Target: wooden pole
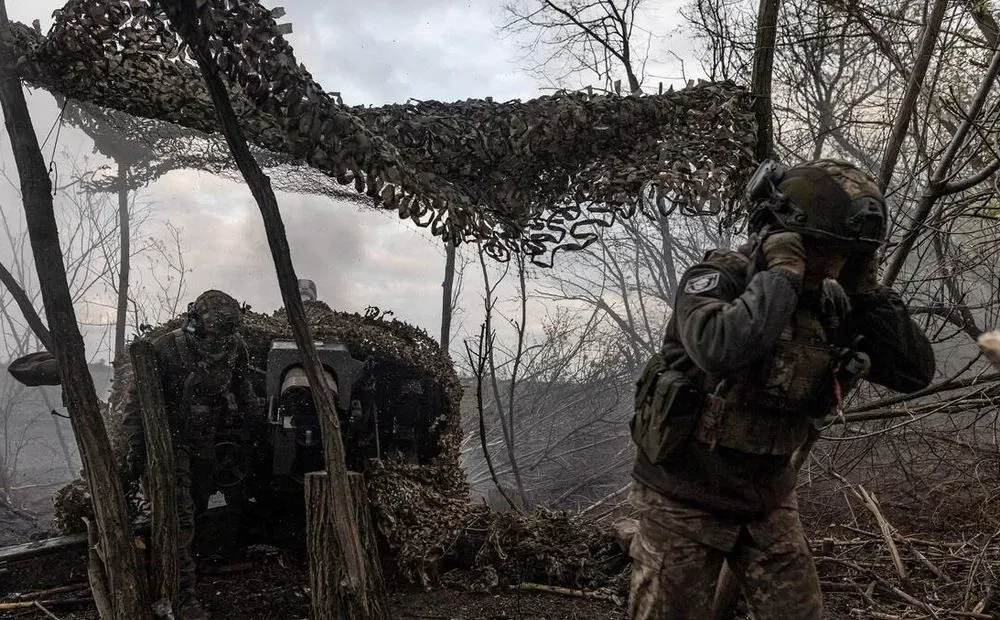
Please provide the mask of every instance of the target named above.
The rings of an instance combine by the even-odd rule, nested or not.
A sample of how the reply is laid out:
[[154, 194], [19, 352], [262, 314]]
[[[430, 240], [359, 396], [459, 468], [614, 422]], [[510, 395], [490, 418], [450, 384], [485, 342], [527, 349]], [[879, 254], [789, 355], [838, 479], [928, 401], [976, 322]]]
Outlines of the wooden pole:
[[150, 589], [154, 599], [153, 607], [160, 610], [175, 609], [179, 587], [178, 545], [179, 529], [177, 510], [174, 454], [169, 430], [167, 414], [154, 348], [151, 341], [145, 338], [139, 338], [128, 347], [143, 420], [147, 454], [146, 487], [152, 506]]
[[[339, 618], [388, 618], [388, 603], [386, 599], [378, 549], [369, 510], [364, 480], [361, 474], [354, 472], [348, 474], [353, 497], [355, 501], [355, 513], [362, 545], [366, 552], [364, 560], [373, 595], [365, 600], [367, 608], [359, 610], [351, 599], [342, 599], [338, 585], [343, 576], [344, 567], [328, 562], [339, 553], [330, 553], [330, 549], [339, 546], [338, 538], [332, 535], [335, 531], [333, 521], [335, 517], [331, 508], [335, 500], [327, 471], [305, 474], [305, 496], [307, 520], [307, 550], [309, 561], [312, 617], [317, 620], [333, 620]], [[364, 616], [354, 616], [356, 612]]]

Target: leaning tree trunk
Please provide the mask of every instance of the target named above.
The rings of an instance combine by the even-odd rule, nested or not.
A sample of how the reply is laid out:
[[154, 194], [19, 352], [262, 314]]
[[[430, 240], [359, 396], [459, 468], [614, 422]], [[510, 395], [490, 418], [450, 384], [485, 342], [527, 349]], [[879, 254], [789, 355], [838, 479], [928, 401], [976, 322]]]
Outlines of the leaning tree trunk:
[[948, 4], [948, 0], [936, 0], [924, 26], [914, 64], [908, 80], [906, 89], [895, 118], [893, 126], [882, 157], [882, 164], [879, 174], [878, 185], [883, 194], [887, 192], [911, 118], [916, 107], [918, 97], [924, 86], [924, 79], [932, 57], [946, 9]]
[[[326, 469], [329, 476], [332, 502], [331, 517], [338, 543], [336, 547], [327, 547], [327, 560], [322, 565], [339, 567], [341, 573], [335, 583], [339, 608], [333, 617], [380, 620], [387, 617], [382, 601], [385, 595], [366, 567], [358, 531], [346, 465], [339, 421], [332, 391], [323, 377], [321, 366], [308, 325], [279, 208], [268, 178], [253, 157], [219, 72], [218, 64], [210, 53], [206, 37], [199, 23], [199, 10], [193, 0], [160, 0], [172, 24], [197, 61], [220, 120], [220, 124], [235, 161], [259, 207], [276, 270], [280, 290], [294, 339], [302, 357], [320, 421]], [[328, 573], [322, 578], [333, 579]]]
[[[342, 590], [338, 585], [343, 575], [343, 567], [328, 563], [340, 553], [329, 553], [328, 549], [336, 549], [341, 542], [335, 534], [334, 513], [332, 508], [337, 500], [333, 495], [328, 472], [322, 471], [305, 474], [305, 499], [307, 510], [307, 545], [310, 567], [310, 589], [313, 619], [337, 619], [339, 611], [349, 606], [351, 602], [340, 600]], [[372, 592], [377, 595], [372, 602], [375, 609], [370, 617], [388, 617], [388, 603], [384, 596], [384, 586], [376, 536], [369, 510], [364, 478], [360, 473], [353, 472], [348, 474], [353, 497], [360, 539], [366, 551], [365, 559], [366, 569], [373, 585]]]
[[20, 80], [14, 70], [15, 59], [9, 48], [11, 34], [4, 1], [0, 0], [0, 100], [18, 172], [29, 237], [51, 338], [52, 352], [59, 364], [61, 383], [92, 498], [113, 616], [117, 620], [141, 620], [150, 617], [146, 588], [135, 548], [132, 544], [124, 494], [103, 422], [94, 385], [88, 369], [83, 339], [76, 319], [66, 274], [53, 207], [50, 181], [24, 97]]

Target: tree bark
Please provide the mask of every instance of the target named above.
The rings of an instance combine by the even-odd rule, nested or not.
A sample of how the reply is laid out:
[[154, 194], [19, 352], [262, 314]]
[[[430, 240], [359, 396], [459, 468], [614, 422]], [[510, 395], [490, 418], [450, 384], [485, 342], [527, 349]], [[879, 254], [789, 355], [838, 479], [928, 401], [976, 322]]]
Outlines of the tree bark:
[[757, 143], [755, 153], [757, 161], [763, 161], [770, 158], [773, 152], [773, 141], [771, 85], [776, 34], [780, 0], [760, 0], [758, 10], [755, 49], [751, 86], [754, 113], [757, 121]]
[[4, 1], [0, 0], [0, 101], [18, 172], [29, 237], [51, 338], [52, 352], [59, 364], [61, 382], [92, 498], [113, 612], [115, 620], [142, 620], [150, 617], [146, 586], [135, 549], [132, 545], [124, 495], [100, 412], [99, 401], [88, 369], [84, 344], [76, 319], [60, 246], [51, 193], [51, 184], [26, 104], [20, 80], [13, 70], [14, 59], [10, 51], [11, 34]]
[[178, 549], [179, 528], [177, 510], [174, 455], [167, 419], [167, 414], [154, 347], [148, 339], [142, 338], [128, 346], [143, 419], [145, 439], [147, 451], [146, 490], [152, 505], [151, 554], [150, 582], [154, 608], [163, 609], [174, 609], [177, 601], [179, 576]]
[[125, 347], [125, 336], [128, 307], [128, 298], [130, 275], [130, 217], [128, 205], [129, 187], [128, 182], [129, 166], [118, 160], [118, 202], [120, 253], [117, 296], [114, 353], [114, 360], [118, 360]]
[[454, 242], [450, 240], [445, 242], [446, 256], [445, 272], [442, 287], [442, 311], [440, 345], [443, 351], [447, 354], [450, 344], [451, 323], [453, 311], [453, 292], [455, 273], [455, 265], [457, 248]]
[[370, 578], [366, 569], [353, 508], [338, 417], [333, 392], [322, 377], [321, 366], [302, 303], [279, 208], [268, 178], [262, 171], [251, 153], [214, 59], [209, 53], [206, 39], [198, 23], [198, 10], [193, 1], [177, 0], [161, 0], [160, 4], [165, 10], [173, 26], [190, 49], [198, 64], [219, 117], [221, 127], [236, 163], [260, 209], [268, 242], [275, 266], [279, 287], [296, 344], [301, 354], [320, 422], [326, 469], [330, 477], [332, 522], [338, 544], [327, 548], [327, 566], [343, 567], [342, 578], [332, 582], [338, 590], [338, 601], [344, 606], [336, 617], [365, 619], [380, 618], [376, 609], [369, 609], [369, 602], [378, 598], [378, 584]]
[[339, 553], [330, 554], [330, 549], [339, 546], [339, 539], [331, 534], [335, 531], [333, 506], [335, 501], [328, 472], [314, 472], [305, 475], [305, 497], [307, 516], [307, 549], [309, 560], [312, 616], [318, 620], [341, 618], [389, 618], [389, 610], [384, 588], [379, 552], [368, 505], [364, 478], [360, 473], [352, 472], [348, 474], [350, 487], [355, 501], [355, 515], [358, 525], [359, 537], [366, 552], [364, 559], [367, 573], [373, 586], [364, 599], [342, 598], [342, 590], [337, 584], [344, 578], [342, 565], [328, 563]]

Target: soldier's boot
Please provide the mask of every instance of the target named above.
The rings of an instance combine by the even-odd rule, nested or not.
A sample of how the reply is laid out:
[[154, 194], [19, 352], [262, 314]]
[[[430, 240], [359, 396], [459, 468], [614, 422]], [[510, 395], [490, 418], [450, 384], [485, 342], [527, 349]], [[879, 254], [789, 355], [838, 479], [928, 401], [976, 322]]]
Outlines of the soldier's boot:
[[201, 604], [193, 590], [188, 590], [181, 593], [178, 608], [178, 620], [210, 620], [211, 616], [208, 612]]

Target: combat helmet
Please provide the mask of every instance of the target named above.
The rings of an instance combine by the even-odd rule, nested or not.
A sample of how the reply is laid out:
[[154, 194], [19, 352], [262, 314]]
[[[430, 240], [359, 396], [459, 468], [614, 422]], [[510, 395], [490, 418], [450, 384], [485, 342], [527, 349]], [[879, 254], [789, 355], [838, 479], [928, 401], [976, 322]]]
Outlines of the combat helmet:
[[233, 297], [222, 291], [213, 289], [206, 291], [197, 297], [188, 307], [188, 313], [185, 330], [201, 338], [219, 336], [224, 337], [232, 335], [242, 326], [243, 314], [241, 306]]
[[751, 204], [751, 227], [757, 229], [765, 225], [770, 225], [836, 244], [851, 252], [875, 250], [883, 243], [887, 228], [887, 213], [884, 197], [872, 177], [852, 164], [834, 159], [818, 159], [789, 168], [772, 161], [763, 162], [747, 185], [746, 195]]

